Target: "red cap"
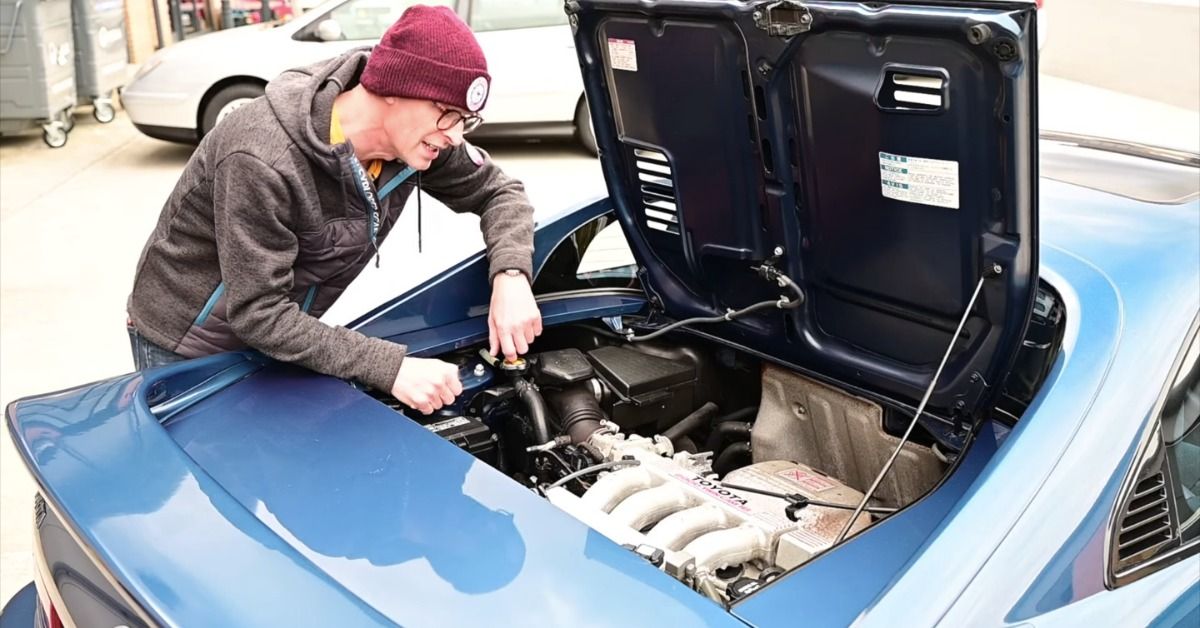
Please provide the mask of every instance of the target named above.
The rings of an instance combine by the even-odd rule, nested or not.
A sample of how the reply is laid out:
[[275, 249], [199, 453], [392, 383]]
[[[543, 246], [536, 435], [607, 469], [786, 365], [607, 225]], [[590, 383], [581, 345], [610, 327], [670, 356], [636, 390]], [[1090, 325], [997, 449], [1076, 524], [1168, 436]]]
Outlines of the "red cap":
[[361, 83], [372, 93], [379, 96], [393, 96], [436, 101], [474, 112], [483, 109], [490, 91], [490, 77], [483, 52], [469, 27], [449, 8], [417, 5], [410, 8], [391, 26], [371, 53], [361, 77]]

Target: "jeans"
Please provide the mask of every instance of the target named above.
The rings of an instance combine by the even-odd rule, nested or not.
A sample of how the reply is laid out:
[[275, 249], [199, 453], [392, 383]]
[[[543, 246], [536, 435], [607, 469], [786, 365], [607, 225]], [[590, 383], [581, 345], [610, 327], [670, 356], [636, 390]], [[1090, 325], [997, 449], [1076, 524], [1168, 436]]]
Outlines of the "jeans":
[[127, 325], [135, 367], [139, 371], [152, 367], [164, 365], [189, 359], [174, 353], [149, 341], [131, 325]]

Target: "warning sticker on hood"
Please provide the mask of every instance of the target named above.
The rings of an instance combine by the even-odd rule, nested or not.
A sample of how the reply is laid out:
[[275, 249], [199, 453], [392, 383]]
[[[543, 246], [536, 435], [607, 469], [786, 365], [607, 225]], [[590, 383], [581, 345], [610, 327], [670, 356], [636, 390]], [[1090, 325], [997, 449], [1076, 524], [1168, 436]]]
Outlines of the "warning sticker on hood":
[[613, 38], [607, 38], [610, 63], [611, 67], [615, 70], [622, 70], [634, 72], [638, 71], [635, 42], [632, 40]]
[[959, 208], [959, 164], [955, 161], [921, 158], [889, 153], [880, 151], [879, 156], [882, 196], [906, 202], [957, 209]]

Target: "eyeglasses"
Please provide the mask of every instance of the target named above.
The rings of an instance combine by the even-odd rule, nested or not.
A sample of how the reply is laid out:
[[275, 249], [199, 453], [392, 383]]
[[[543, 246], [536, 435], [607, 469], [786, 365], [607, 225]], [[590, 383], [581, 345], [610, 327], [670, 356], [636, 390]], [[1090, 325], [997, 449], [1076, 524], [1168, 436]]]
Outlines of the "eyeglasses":
[[463, 135], [468, 134], [477, 129], [483, 122], [483, 118], [477, 114], [471, 113], [464, 113], [458, 110], [448, 108], [438, 102], [434, 104], [443, 112], [436, 123], [439, 130], [446, 131], [453, 128], [461, 122], [463, 125]]

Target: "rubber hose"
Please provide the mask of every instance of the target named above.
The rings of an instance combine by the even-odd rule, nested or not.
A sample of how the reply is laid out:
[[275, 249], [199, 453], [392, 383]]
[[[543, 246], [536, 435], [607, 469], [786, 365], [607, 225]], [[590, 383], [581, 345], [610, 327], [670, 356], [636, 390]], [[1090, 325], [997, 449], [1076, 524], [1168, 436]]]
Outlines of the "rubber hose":
[[662, 434], [674, 443], [681, 437], [689, 434], [709, 420], [710, 416], [715, 414], [719, 409], [717, 405], [711, 401], [703, 405], [678, 422], [666, 429]]
[[758, 406], [748, 406], [719, 417], [712, 422], [716, 424], [734, 421], [746, 421], [757, 414]]
[[743, 441], [732, 444], [725, 448], [717, 458], [713, 466], [713, 470], [721, 477], [724, 477], [741, 458], [751, 456], [751, 444], [747, 441]]
[[517, 379], [515, 384], [517, 391], [518, 397], [524, 404], [533, 423], [537, 444], [542, 444], [551, 441], [551, 436], [548, 420], [549, 410], [545, 401], [540, 393], [534, 386], [524, 379]]
[[716, 452], [723, 442], [730, 440], [749, 440], [751, 433], [751, 424], [747, 422], [741, 422], [732, 421], [717, 424], [713, 429], [706, 443], [708, 451]]
[[580, 444], [586, 441], [597, 430], [601, 428], [601, 422], [607, 418], [592, 392], [586, 385], [569, 387], [551, 397], [551, 401], [558, 417], [561, 431], [566, 433], [571, 439], [572, 443]]

